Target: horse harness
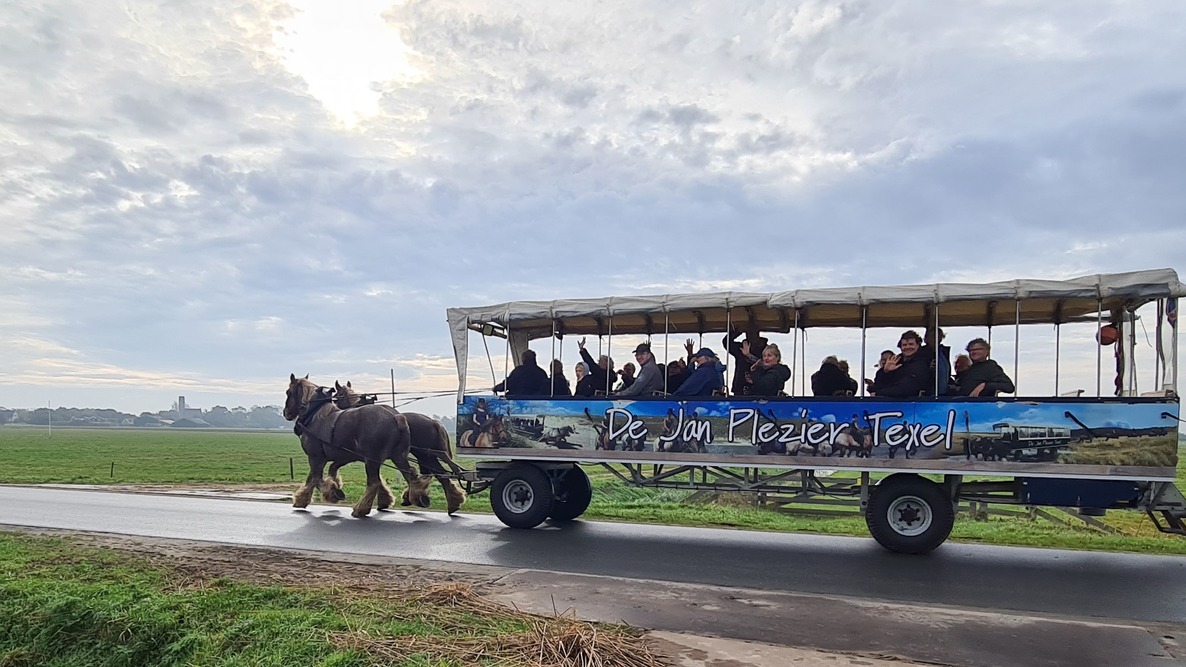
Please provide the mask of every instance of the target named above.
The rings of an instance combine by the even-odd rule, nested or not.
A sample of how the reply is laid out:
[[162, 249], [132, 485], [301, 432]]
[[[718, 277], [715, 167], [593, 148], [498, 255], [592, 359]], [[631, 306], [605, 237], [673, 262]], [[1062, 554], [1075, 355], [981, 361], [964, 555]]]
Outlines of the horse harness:
[[[368, 462], [375, 462], [370, 458], [348, 447], [332, 444], [338, 419], [345, 410], [336, 411], [315, 420], [316, 415], [326, 406], [335, 402], [332, 396], [323, 394], [319, 391], [295, 420], [293, 431], [298, 437], [306, 434], [315, 439], [322, 444], [323, 449], [327, 446], [331, 446], [357, 456], [360, 460]], [[386, 461], [377, 461], [380, 465], [396, 470], [402, 474], [410, 474], [410, 471], [405, 471]], [[409, 449], [432, 451], [426, 448], [414, 447], [409, 444]]]

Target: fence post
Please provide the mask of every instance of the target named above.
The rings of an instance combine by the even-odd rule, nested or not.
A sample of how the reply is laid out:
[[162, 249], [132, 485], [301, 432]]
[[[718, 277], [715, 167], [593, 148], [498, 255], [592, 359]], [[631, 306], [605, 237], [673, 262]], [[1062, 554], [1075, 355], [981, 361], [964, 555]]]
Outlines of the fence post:
[[290, 459], [290, 479], [295, 479], [293, 458], [291, 456]]
[[114, 474], [115, 464], [114, 462], [111, 463], [110, 473], [110, 477], [114, 479]]

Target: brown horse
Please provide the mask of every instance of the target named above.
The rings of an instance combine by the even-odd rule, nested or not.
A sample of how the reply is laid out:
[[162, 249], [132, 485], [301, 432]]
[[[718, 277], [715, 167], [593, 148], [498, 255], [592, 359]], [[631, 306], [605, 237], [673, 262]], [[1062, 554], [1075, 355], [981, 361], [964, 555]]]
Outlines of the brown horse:
[[[458, 447], [495, 448], [506, 438], [506, 428], [504, 424], [502, 415], [491, 415], [485, 428], [475, 434], [475, 429], [466, 430], [458, 441]], [[473, 436], [473, 441], [471, 444], [471, 436]]]
[[[392, 498], [380, 474], [383, 463], [389, 459], [403, 475], [414, 495], [422, 492], [432, 478], [414, 473], [409, 462], [410, 433], [406, 418], [379, 406], [367, 406], [345, 412], [333, 404], [332, 390], [318, 386], [306, 378], [299, 379], [291, 374], [283, 414], [286, 420], [293, 421], [321, 444], [305, 451], [309, 459], [310, 471], [305, 483], [294, 496], [294, 506], [305, 506], [313, 488], [320, 484], [323, 469], [327, 462], [364, 461], [368, 480], [363, 495], [353, 508], [352, 515], [359, 518], [368, 515], [377, 497]], [[303, 448], [307, 442], [302, 438]]]
[[[447, 510], [450, 515], [456, 512], [466, 500], [466, 493], [447, 475], [460, 475], [465, 471], [453, 459], [450, 452], [448, 433], [442, 424], [423, 414], [397, 411], [394, 407], [380, 406], [397, 414], [402, 414], [407, 421], [411, 436], [410, 452], [416, 459], [422, 474], [432, 474], [442, 486], [447, 500]], [[356, 393], [348, 380], [345, 386], [335, 381], [334, 391], [335, 403], [339, 408], [346, 409], [375, 404], [375, 397]], [[402, 506], [408, 506], [414, 503], [426, 508], [430, 503], [427, 487], [414, 499], [410, 488], [403, 493]], [[336, 462], [330, 466], [329, 474], [333, 478], [342, 464]], [[450, 466], [448, 472], [443, 464]]]

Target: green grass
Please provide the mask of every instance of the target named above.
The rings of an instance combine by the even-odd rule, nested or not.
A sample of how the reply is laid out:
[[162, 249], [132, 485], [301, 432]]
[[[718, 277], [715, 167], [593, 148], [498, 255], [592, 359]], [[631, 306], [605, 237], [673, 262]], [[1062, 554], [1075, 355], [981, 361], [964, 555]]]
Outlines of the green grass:
[[[6, 426], [0, 429], [0, 483], [172, 484], [272, 484], [295, 490], [308, 471], [297, 438], [289, 432], [67, 429], [55, 430], [50, 438], [44, 429]], [[729, 527], [760, 530], [868, 536], [862, 517], [822, 517], [785, 514], [744, 504], [734, 496], [722, 496], [722, 502], [705, 504], [683, 503], [690, 491], [667, 489], [641, 489], [626, 485], [599, 466], [586, 466], [596, 488], [594, 499], [585, 517], [590, 519], [675, 525]], [[952, 540], [996, 544], [1157, 553], [1186, 554], [1186, 538], [1160, 534], [1142, 513], [1113, 511], [1104, 520], [1126, 534], [1110, 535], [1087, 527], [1061, 526], [1041, 520], [993, 516], [989, 520], [957, 519]], [[365, 478], [362, 466], [355, 464], [342, 470], [345, 491], [350, 499], [359, 497]], [[481, 495], [467, 502], [465, 512], [490, 512], [487, 496]], [[438, 488], [432, 492], [434, 509], [443, 509], [443, 498]], [[1178, 469], [1178, 486], [1186, 490], [1186, 471]], [[399, 477], [389, 470], [385, 475], [399, 491]], [[289, 460], [294, 462], [295, 480], [289, 477]]]
[[[491, 637], [528, 630], [528, 621], [511, 615], [477, 615], [466, 612], [443, 612], [432, 604], [398, 596], [372, 597], [308, 589], [253, 585], [219, 578], [196, 585], [175, 573], [116, 552], [75, 546], [64, 540], [0, 532], [0, 656], [0, 666], [117, 667], [206, 665], [216, 667], [309, 665], [347, 667], [377, 664], [375, 656], [335, 645], [330, 639], [332, 633], [360, 633], [379, 638], [417, 636], [446, 638], [466, 633]], [[422, 656], [410, 655], [398, 665], [419, 666], [431, 664]]]

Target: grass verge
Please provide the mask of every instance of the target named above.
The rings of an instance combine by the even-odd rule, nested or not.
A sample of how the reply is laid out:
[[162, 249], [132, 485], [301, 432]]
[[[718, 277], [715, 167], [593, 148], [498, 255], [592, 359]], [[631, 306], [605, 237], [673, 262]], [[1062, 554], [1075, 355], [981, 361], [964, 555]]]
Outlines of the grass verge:
[[462, 582], [414, 589], [391, 584], [354, 586], [302, 586], [285, 583], [266, 585], [182, 569], [121, 552], [79, 546], [65, 539], [0, 532], [0, 666], [119, 667], [205, 665], [218, 667], [311, 665], [341, 667], [388, 665], [415, 667], [492, 664], [509, 665], [590, 665], [597, 656], [627, 667], [647, 667], [658, 664], [638, 632], [626, 627], [589, 624], [568, 618], [531, 616], [487, 601]]

